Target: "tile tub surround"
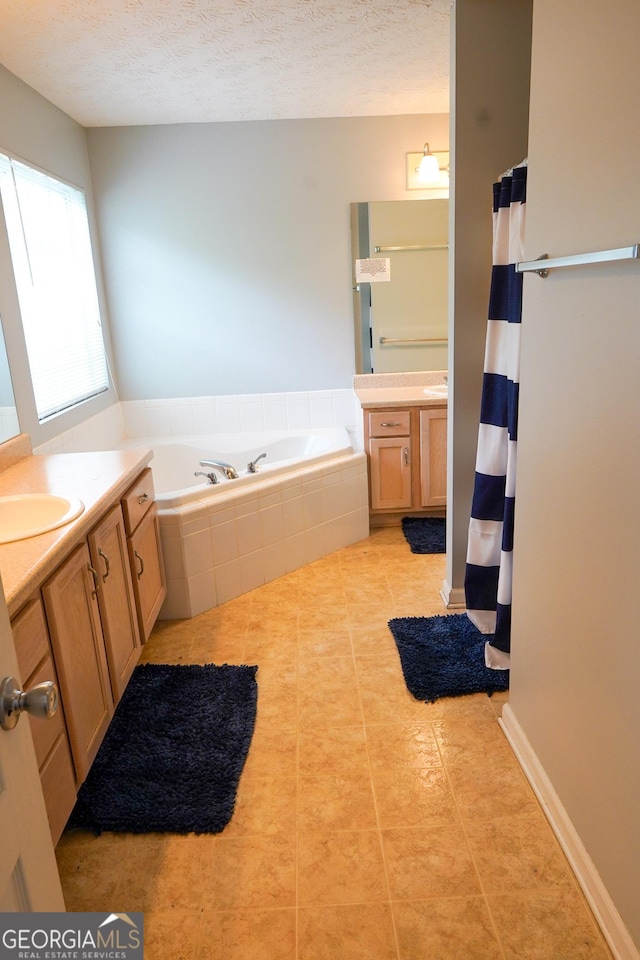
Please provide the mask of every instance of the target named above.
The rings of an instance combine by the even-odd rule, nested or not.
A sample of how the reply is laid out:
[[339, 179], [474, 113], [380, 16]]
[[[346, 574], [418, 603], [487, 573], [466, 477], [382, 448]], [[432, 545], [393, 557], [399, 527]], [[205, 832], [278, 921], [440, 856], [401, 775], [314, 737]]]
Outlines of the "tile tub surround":
[[192, 617], [366, 537], [369, 532], [367, 469], [365, 453], [356, 453], [302, 469], [250, 487], [216, 491], [216, 495], [175, 508], [160, 509], [159, 514], [167, 587], [167, 597], [160, 614], [160, 619], [182, 619]]

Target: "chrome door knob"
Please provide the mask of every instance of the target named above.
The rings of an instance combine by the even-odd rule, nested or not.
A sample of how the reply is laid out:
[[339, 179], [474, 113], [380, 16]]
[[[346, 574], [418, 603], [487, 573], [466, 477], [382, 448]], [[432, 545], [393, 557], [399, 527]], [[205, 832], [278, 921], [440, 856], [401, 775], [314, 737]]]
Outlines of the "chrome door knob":
[[16, 725], [22, 712], [27, 712], [33, 716], [45, 719], [50, 719], [56, 714], [58, 703], [58, 690], [56, 684], [52, 681], [45, 681], [38, 684], [27, 691], [22, 691], [18, 686], [18, 681], [13, 677], [5, 677], [0, 684], [0, 726], [6, 730], [12, 730]]

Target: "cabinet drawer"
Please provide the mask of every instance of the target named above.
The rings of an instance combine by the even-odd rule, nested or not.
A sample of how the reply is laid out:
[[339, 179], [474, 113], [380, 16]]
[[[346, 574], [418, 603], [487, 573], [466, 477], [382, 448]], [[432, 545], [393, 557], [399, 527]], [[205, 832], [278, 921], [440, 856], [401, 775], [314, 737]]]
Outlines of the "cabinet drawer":
[[48, 633], [42, 604], [39, 598], [29, 602], [27, 606], [13, 619], [11, 625], [22, 682], [25, 684], [42, 659], [49, 651]]
[[156, 498], [153, 485], [152, 472], [150, 468], [146, 468], [126, 493], [122, 501], [126, 532], [131, 535]]
[[397, 436], [408, 436], [410, 432], [410, 410], [398, 410], [400, 411], [372, 412], [369, 413], [369, 436], [374, 437]]

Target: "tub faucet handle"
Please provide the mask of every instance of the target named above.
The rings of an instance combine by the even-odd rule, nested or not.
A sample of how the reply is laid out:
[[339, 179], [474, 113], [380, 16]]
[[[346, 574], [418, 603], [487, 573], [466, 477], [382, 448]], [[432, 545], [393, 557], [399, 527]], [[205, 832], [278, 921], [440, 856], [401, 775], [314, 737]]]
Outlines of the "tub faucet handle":
[[253, 474], [257, 472], [257, 465], [258, 461], [267, 456], [266, 451], [254, 459], [256, 460], [250, 461], [247, 465], [247, 471]]
[[209, 484], [215, 484], [219, 483], [218, 477], [214, 471], [208, 473], [200, 471], [194, 472], [194, 476], [203, 476], [207, 477]]

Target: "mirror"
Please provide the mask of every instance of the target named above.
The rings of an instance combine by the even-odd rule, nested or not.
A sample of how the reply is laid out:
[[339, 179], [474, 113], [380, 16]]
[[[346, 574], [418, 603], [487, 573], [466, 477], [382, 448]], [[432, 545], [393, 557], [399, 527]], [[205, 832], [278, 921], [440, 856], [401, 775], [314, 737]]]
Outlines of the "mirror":
[[20, 431], [11, 377], [2, 329], [0, 324], [0, 443], [18, 435]]
[[[359, 203], [351, 205], [356, 373], [381, 373], [447, 369], [448, 307], [448, 199], [437, 199]], [[363, 260], [371, 263], [356, 263]]]

